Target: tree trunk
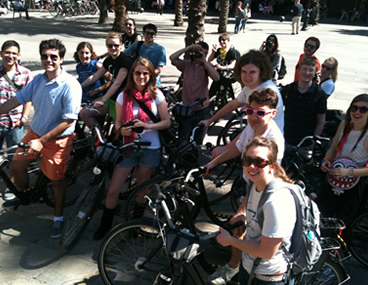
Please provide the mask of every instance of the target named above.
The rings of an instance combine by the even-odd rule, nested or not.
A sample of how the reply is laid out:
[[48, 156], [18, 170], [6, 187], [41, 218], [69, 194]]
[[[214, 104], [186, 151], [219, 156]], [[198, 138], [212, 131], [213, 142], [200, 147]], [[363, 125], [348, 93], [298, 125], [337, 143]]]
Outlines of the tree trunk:
[[219, 20], [218, 33], [226, 33], [227, 31], [227, 26], [229, 11], [229, 0], [220, 0], [220, 13]]
[[124, 32], [124, 24], [126, 20], [126, 5], [125, 0], [115, 0], [114, 10], [115, 14], [115, 17], [113, 25], [112, 30], [118, 32]]
[[100, 14], [98, 23], [100, 24], [104, 24], [105, 25], [109, 23], [108, 16], [108, 0], [100, 0]]
[[188, 27], [186, 32], [185, 43], [186, 46], [190, 45], [194, 43], [197, 43], [204, 40], [204, 27], [206, 12], [207, 5], [206, 4], [206, 0], [191, 0], [189, 4], [188, 19]]
[[176, 0], [175, 3], [175, 15], [174, 26], [179, 26], [179, 27], [183, 26], [183, 0]]

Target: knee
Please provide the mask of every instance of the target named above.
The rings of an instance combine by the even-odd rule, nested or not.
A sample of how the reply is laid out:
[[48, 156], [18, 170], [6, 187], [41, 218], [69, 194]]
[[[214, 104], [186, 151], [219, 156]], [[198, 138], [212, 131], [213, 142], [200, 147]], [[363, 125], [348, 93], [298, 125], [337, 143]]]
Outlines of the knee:
[[13, 160], [10, 165], [10, 170], [13, 174], [20, 173], [26, 171], [28, 165], [23, 163], [22, 162], [22, 161]]

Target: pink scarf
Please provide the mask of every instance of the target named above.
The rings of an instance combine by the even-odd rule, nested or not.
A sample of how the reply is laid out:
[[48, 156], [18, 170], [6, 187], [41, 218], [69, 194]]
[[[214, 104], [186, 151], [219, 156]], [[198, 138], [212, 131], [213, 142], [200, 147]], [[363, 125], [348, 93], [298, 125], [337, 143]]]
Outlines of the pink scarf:
[[[133, 111], [134, 99], [134, 98], [139, 101], [144, 102], [148, 108], [152, 111], [152, 107], [151, 106], [152, 102], [152, 98], [147, 90], [143, 95], [135, 89], [132, 89], [129, 93], [125, 92], [124, 93], [123, 103], [122, 108], [122, 123], [125, 124], [129, 122], [130, 121], [135, 119]], [[140, 108], [139, 107], [138, 115], [138, 119], [143, 122], [146, 123], [150, 120], [149, 116]], [[127, 137], [124, 136], [123, 143], [125, 144], [133, 141], [136, 137], [136, 133], [134, 131], [131, 136]]]

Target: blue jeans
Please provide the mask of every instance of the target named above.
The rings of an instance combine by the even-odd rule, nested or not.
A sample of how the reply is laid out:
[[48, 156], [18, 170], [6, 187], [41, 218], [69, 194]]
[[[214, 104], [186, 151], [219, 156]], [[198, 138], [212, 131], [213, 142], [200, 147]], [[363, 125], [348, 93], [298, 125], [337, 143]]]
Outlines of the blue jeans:
[[237, 33], [239, 32], [240, 26], [242, 19], [241, 17], [236, 17], [235, 20], [235, 27], [234, 32]]
[[[187, 117], [183, 117], [179, 119], [179, 141], [187, 141], [191, 138], [193, 128], [202, 120], [206, 120], [209, 119], [209, 108], [205, 108], [205, 109], [192, 113], [191, 115]], [[206, 133], [207, 129], [199, 130], [197, 129], [195, 133], [195, 137], [194, 138], [197, 143], [198, 144], [202, 144], [203, 141]]]
[[245, 30], [245, 25], [246, 27], [247, 20], [242, 19], [241, 22], [241, 26], [240, 30], [244, 30], [243, 31]]
[[[0, 126], [0, 148], [4, 147], [3, 146], [4, 140], [6, 141], [7, 147], [9, 147], [19, 143], [22, 140], [23, 136], [23, 127], [20, 128], [10, 129], [6, 127], [2, 126]], [[8, 156], [9, 161], [12, 161], [13, 156]], [[15, 149], [11, 151], [9, 152], [11, 153], [15, 153], [16, 149]]]

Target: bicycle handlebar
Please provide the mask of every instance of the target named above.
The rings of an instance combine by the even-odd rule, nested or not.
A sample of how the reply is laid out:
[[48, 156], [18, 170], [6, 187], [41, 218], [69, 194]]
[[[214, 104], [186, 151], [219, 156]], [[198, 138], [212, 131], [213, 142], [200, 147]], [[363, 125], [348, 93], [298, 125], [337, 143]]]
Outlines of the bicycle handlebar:
[[320, 143], [320, 141], [326, 141], [326, 142], [330, 141], [330, 138], [318, 136], [319, 135], [314, 135], [312, 136], [307, 136], [305, 137], [298, 143], [297, 148], [299, 148], [303, 145], [305, 141], [310, 140], [312, 140], [318, 143]]
[[0, 150], [0, 154], [8, 154], [9, 151], [15, 149], [19, 148], [23, 148], [24, 151], [24, 153], [26, 149], [30, 148], [30, 145], [28, 144], [23, 143], [25, 142], [21, 142], [17, 144], [9, 147], [5, 149]]

